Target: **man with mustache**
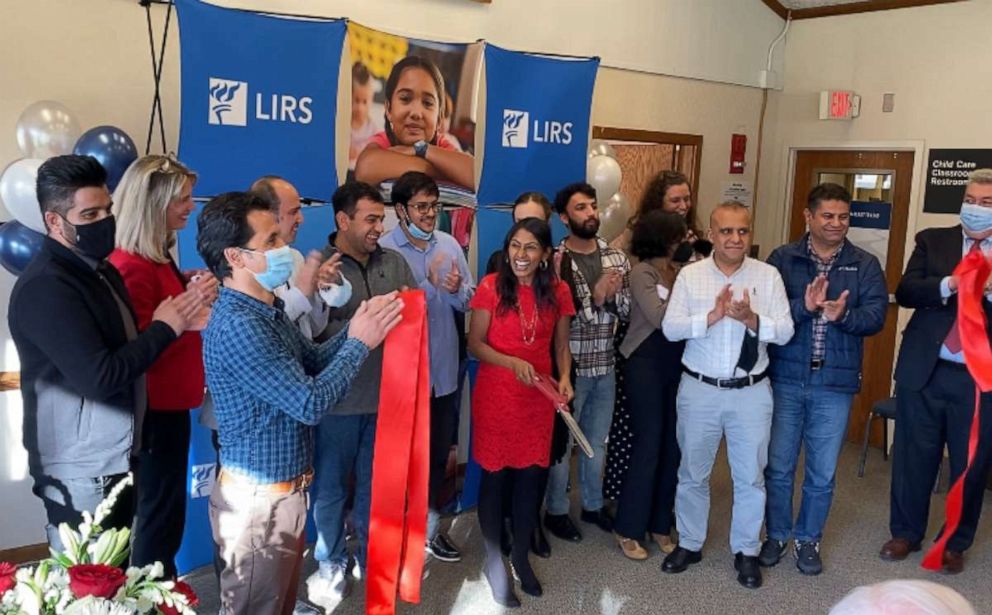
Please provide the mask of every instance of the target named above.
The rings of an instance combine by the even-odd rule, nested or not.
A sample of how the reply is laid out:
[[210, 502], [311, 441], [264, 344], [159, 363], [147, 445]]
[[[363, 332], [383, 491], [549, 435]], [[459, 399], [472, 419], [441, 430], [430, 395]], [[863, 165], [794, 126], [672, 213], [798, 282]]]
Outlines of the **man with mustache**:
[[[316, 490], [312, 509], [318, 535], [314, 553], [320, 569], [308, 579], [308, 598], [329, 611], [351, 592], [350, 562], [345, 539], [345, 508], [352, 471], [355, 478], [355, 493], [352, 517], [358, 540], [358, 548], [355, 556], [361, 569], [365, 571], [371, 494], [372, 465], [383, 356], [380, 346], [372, 351], [358, 373], [348, 395], [323, 417], [317, 431], [314, 483]], [[320, 341], [330, 338], [346, 326], [363, 301], [405, 288], [418, 288], [417, 282], [402, 254], [378, 245], [384, 230], [385, 207], [378, 189], [361, 182], [349, 182], [338, 188], [332, 198], [337, 231], [329, 236], [329, 244], [324, 251], [325, 259], [340, 253], [341, 274], [352, 282], [352, 294], [342, 307], [330, 309], [328, 327], [316, 338]]]
[[[612, 420], [615, 398], [614, 348], [613, 338], [617, 321], [627, 319], [630, 307], [629, 275], [630, 265], [623, 251], [612, 248], [597, 235], [600, 224], [595, 189], [587, 183], [573, 183], [560, 190], [554, 199], [555, 210], [570, 232], [558, 248], [570, 256], [571, 265], [560, 275], [571, 287], [577, 310], [571, 326], [570, 345], [576, 371], [574, 407], [574, 416], [594, 449], [594, 458], [580, 457], [578, 477], [582, 495], [582, 521], [594, 524], [604, 531], [612, 532], [613, 522], [603, 505], [602, 485], [606, 440]], [[570, 455], [566, 452], [564, 459], [550, 469], [544, 524], [558, 538], [575, 542], [581, 541], [582, 535], [568, 516], [569, 503], [566, 491], [569, 477]]]

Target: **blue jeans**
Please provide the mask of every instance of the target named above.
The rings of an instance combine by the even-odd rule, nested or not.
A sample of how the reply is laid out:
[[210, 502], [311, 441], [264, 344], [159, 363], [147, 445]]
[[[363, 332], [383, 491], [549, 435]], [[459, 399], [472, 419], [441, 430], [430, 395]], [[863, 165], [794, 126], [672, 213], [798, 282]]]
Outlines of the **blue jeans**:
[[[581, 488], [582, 508], [588, 511], [599, 511], [603, 506], [603, 473], [605, 460], [606, 442], [613, 416], [615, 397], [615, 375], [612, 371], [606, 375], [595, 377], [577, 377], [575, 383], [574, 416], [593, 449], [595, 455], [591, 459], [580, 453], [578, 464], [578, 480]], [[546, 504], [548, 514], [556, 515], [567, 514], [569, 509], [569, 500], [566, 492], [569, 478], [572, 438], [569, 438], [565, 455], [561, 462], [552, 466], [549, 473]]]
[[355, 477], [355, 495], [352, 517], [359, 543], [357, 558], [360, 568], [365, 569], [371, 496], [372, 465], [377, 414], [362, 414], [358, 415], [326, 415], [317, 428], [313, 501], [313, 514], [318, 536], [313, 556], [320, 563], [347, 565], [348, 555], [345, 537], [345, 506], [349, 493], [349, 479], [353, 470]]
[[[785, 542], [794, 536], [797, 541], [821, 541], [823, 528], [833, 499], [837, 461], [847, 429], [848, 420], [853, 394], [830, 391], [816, 384], [800, 385], [775, 382], [773, 386], [774, 406], [768, 464], [765, 473], [767, 495], [766, 512], [766, 533], [769, 538]], [[798, 517], [793, 526], [793, 490], [801, 443], [805, 448], [805, 464], [801, 504]]]

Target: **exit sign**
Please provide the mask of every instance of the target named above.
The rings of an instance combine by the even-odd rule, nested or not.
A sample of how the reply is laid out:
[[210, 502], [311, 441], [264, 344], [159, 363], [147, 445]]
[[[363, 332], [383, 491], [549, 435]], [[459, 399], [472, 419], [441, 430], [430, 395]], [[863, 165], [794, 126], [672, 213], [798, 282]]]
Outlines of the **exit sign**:
[[835, 90], [827, 90], [820, 92], [819, 119], [824, 120], [844, 120], [858, 117], [860, 109], [860, 97], [851, 91]]

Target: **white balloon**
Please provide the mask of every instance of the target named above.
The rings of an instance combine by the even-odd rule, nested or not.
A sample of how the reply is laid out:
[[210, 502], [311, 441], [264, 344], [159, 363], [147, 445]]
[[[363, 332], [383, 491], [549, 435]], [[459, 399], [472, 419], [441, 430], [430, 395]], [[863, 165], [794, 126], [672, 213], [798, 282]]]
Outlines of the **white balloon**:
[[603, 155], [616, 159], [616, 151], [608, 142], [598, 139], [594, 139], [590, 141], [588, 155], [591, 158], [598, 155]]
[[0, 176], [0, 199], [8, 211], [17, 221], [31, 229], [43, 234], [47, 233], [40, 210], [36, 192], [36, 184], [38, 169], [44, 161], [40, 159], [32, 159], [24, 158], [11, 163]]
[[43, 100], [31, 104], [21, 113], [16, 126], [16, 135], [18, 146], [26, 158], [35, 158], [46, 159], [54, 156], [72, 153], [73, 148], [81, 133], [80, 124], [67, 107], [57, 101]]
[[606, 205], [601, 211], [600, 216], [600, 222], [599, 235], [607, 241], [611, 241], [622, 234], [626, 228], [632, 214], [628, 200], [624, 194], [616, 193], [610, 199]]
[[613, 158], [601, 155], [587, 159], [587, 182], [595, 188], [599, 199], [616, 194], [619, 189], [622, 177], [622, 171], [618, 162]]

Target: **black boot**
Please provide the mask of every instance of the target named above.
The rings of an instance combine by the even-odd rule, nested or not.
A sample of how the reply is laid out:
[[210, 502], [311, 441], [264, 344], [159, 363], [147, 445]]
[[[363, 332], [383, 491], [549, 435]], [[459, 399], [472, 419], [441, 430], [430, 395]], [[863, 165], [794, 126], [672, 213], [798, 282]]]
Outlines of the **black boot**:
[[551, 554], [551, 550], [550, 545], [546, 537], [540, 524], [536, 524], [531, 540], [531, 551], [539, 557], [545, 559], [550, 558]]

